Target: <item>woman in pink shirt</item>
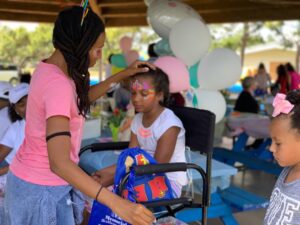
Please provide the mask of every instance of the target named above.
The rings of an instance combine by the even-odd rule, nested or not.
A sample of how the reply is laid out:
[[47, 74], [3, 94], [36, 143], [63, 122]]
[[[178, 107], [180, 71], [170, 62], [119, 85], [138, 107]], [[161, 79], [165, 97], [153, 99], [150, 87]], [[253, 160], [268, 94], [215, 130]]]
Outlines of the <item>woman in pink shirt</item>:
[[81, 217], [82, 202], [73, 203], [80, 198], [80, 192], [73, 190], [76, 188], [88, 196], [108, 206], [112, 211], [131, 224], [138, 225], [144, 225], [151, 224], [154, 219], [153, 214], [147, 209], [141, 205], [135, 204], [121, 198], [107, 190], [89, 176], [78, 167], [78, 153], [80, 146], [83, 122], [91, 103], [106, 93], [112, 83], [118, 82], [136, 73], [148, 71], [143, 65], [154, 67], [150, 64], [145, 62], [136, 62], [125, 70], [90, 88], [89, 83], [90, 79], [88, 68], [94, 65], [101, 55], [105, 39], [104, 25], [100, 18], [99, 10], [94, 0], [90, 0], [91, 9], [84, 11], [82, 7], [74, 7], [66, 9], [59, 14], [54, 26], [53, 39], [55, 50], [51, 56], [38, 65], [32, 77], [28, 98], [26, 118], [25, 139], [11, 165], [7, 183], [7, 190], [5, 202], [5, 215], [6, 224], [15, 225], [72, 225], [80, 223]]

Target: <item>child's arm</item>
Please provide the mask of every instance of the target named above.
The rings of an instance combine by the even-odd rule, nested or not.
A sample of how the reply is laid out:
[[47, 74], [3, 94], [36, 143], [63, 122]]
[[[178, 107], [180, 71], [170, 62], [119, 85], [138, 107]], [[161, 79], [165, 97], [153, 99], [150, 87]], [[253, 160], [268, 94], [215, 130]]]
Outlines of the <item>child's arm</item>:
[[177, 138], [179, 134], [180, 130], [180, 128], [178, 127], [172, 126], [174, 127], [171, 127], [160, 137], [158, 141], [156, 150], [154, 156], [158, 163], [169, 163], [174, 152], [175, 146], [176, 146]]
[[10, 152], [12, 149], [4, 145], [0, 144], [0, 161], [1, 163]]
[[[48, 141], [47, 144], [48, 154], [51, 171], [88, 196], [92, 198], [95, 198], [101, 186], [94, 180], [78, 167], [78, 165], [71, 160], [70, 157], [71, 141], [69, 136], [56, 136]], [[131, 224], [139, 225], [150, 224], [154, 219], [153, 214], [147, 209], [141, 205], [135, 204], [123, 199], [104, 188], [103, 188], [98, 196], [96, 200], [108, 206], [113, 212]], [[69, 131], [70, 124], [68, 118], [63, 116], [54, 116], [47, 119], [46, 128], [46, 134], [47, 136], [58, 132]]]
[[[96, 181], [106, 187], [114, 184], [114, 178], [116, 167], [116, 165], [113, 165], [97, 171], [92, 175], [92, 176]], [[132, 131], [131, 133], [131, 137], [129, 145], [130, 148], [139, 146], [138, 142], [137, 137]]]
[[138, 140], [136, 134], [135, 134], [131, 131], [130, 141], [129, 146], [129, 148], [138, 147], [139, 145]]

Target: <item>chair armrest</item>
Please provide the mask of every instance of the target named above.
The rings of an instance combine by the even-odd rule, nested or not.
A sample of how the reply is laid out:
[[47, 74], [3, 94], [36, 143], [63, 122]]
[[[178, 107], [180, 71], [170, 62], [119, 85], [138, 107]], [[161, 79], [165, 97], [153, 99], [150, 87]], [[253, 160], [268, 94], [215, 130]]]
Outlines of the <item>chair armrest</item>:
[[80, 149], [79, 156], [85, 152], [85, 151], [90, 150], [93, 152], [102, 151], [123, 150], [129, 147], [129, 142], [109, 142], [105, 143], [94, 143], [90, 145], [86, 146]]
[[106, 143], [97, 143], [91, 144], [91, 151], [93, 152], [100, 151], [117, 150], [123, 150], [129, 147], [129, 142], [108, 142]]

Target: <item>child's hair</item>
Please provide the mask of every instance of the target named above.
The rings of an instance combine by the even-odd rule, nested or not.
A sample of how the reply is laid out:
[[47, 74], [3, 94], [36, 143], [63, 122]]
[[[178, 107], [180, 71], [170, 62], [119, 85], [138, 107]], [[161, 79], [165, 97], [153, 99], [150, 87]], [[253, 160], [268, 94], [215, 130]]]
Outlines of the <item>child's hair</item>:
[[[8, 112], [9, 112], [9, 117], [12, 123], [13, 123], [19, 120], [20, 120], [24, 119], [18, 114], [17, 113], [15, 109], [15, 104], [10, 104]], [[26, 96], [28, 95], [24, 96], [17, 102], [20, 102], [23, 98], [28, 97]]]
[[242, 80], [242, 85], [243, 89], [248, 89], [255, 83], [255, 79], [252, 77], [247, 77]]
[[[299, 134], [300, 134], [300, 118], [300, 90], [294, 90], [287, 93], [286, 100], [290, 102], [290, 103], [294, 105], [294, 107], [290, 113], [289, 114], [291, 122], [291, 128], [296, 129]], [[284, 116], [286, 114], [281, 114], [278, 116], [274, 118], [276, 118]]]
[[155, 89], [155, 92], [158, 93], [162, 92], [163, 94], [163, 101], [161, 101], [159, 102], [161, 106], [167, 107], [168, 105], [170, 92], [169, 91], [169, 79], [165, 72], [164, 73], [161, 69], [157, 68], [154, 70], [149, 67], [146, 67], [150, 70], [149, 71], [137, 74], [132, 77], [133, 80], [139, 77], [149, 77], [152, 79], [153, 85]]
[[12, 123], [13, 123], [19, 120], [22, 120], [22, 117], [16, 113], [14, 104], [11, 104], [9, 107], [9, 117]]
[[102, 21], [92, 10], [88, 10], [87, 14], [84, 18], [82, 25], [81, 24], [83, 13], [83, 8], [75, 5], [74, 7], [68, 8], [59, 13], [58, 17], [56, 20], [53, 32], [53, 44], [55, 48], [61, 51], [67, 64], [69, 76], [74, 80], [76, 86], [77, 98], [77, 105], [80, 114], [84, 116], [88, 113], [90, 105], [88, 95], [90, 78], [88, 70], [90, 62], [89, 55], [89, 51], [92, 47], [101, 33], [102, 33], [106, 30]]

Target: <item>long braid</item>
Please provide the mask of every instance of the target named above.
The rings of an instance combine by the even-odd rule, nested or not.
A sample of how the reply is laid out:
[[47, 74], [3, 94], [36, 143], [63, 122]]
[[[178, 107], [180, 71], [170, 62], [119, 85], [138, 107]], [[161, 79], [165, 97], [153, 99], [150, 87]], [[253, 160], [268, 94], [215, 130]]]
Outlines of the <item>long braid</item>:
[[90, 105], [88, 97], [90, 78], [88, 70], [90, 64], [89, 51], [96, 41], [100, 34], [104, 32], [104, 24], [98, 16], [90, 10], [84, 19], [82, 26], [81, 25], [81, 20], [83, 11], [83, 7], [76, 7], [69, 8], [61, 12], [56, 20], [53, 35], [53, 43], [55, 48], [60, 50], [63, 55], [66, 62], [69, 76], [75, 82], [77, 97], [77, 106], [80, 114], [84, 116], [89, 112]]

